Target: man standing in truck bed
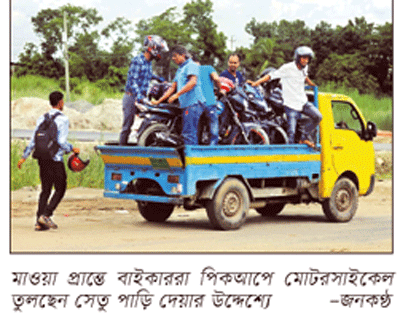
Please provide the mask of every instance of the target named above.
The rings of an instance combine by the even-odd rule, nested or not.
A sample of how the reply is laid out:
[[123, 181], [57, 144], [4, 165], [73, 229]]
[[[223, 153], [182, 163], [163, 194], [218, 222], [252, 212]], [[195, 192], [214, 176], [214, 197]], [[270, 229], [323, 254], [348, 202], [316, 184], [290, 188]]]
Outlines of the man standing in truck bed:
[[136, 113], [136, 109], [135, 102], [145, 98], [151, 80], [156, 79], [160, 81], [165, 81], [162, 77], [155, 76], [152, 72], [152, 60], [157, 60], [161, 59], [161, 54], [168, 51], [167, 43], [160, 37], [156, 35], [150, 35], [145, 37], [144, 44], [144, 52], [132, 59], [129, 70], [127, 75], [127, 79], [125, 88], [125, 92], [122, 103], [123, 109], [123, 120], [122, 129], [120, 136], [119, 145], [128, 145], [128, 140], [135, 117]]
[[300, 139], [300, 144], [306, 144], [311, 147], [315, 147], [315, 144], [308, 138], [313, 130], [314, 131], [322, 119], [322, 116], [318, 109], [310, 102], [308, 100], [304, 87], [305, 83], [311, 86], [316, 86], [308, 77], [308, 64], [314, 56], [312, 49], [306, 46], [300, 46], [295, 51], [294, 61], [283, 65], [276, 71], [261, 78], [255, 82], [249, 81], [253, 86], [256, 86], [267, 81], [280, 78], [282, 86], [282, 93], [288, 125], [287, 132], [290, 144], [295, 143], [295, 137], [297, 122], [300, 118], [301, 114], [304, 114], [311, 119], [305, 128]]
[[198, 145], [198, 126], [200, 117], [205, 108], [205, 98], [203, 95], [200, 82], [200, 66], [195, 63], [192, 59], [187, 57], [188, 55], [187, 49], [181, 46], [177, 46], [172, 51], [172, 60], [179, 66], [174, 79], [172, 85], [160, 99], [151, 103], [157, 105], [166, 100], [171, 103], [178, 99], [181, 107], [183, 110], [183, 117], [182, 136], [185, 144], [190, 145]]

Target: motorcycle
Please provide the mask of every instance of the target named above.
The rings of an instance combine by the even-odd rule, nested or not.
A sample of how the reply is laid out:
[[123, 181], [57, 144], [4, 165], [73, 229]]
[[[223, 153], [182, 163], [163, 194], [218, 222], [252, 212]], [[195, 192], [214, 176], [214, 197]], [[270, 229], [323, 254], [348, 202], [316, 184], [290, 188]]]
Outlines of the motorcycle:
[[[167, 146], [178, 147], [184, 144], [181, 136], [182, 126], [182, 110], [177, 102], [173, 104], [161, 104], [157, 106], [152, 105], [147, 99], [142, 102], [136, 104], [140, 116], [143, 120], [138, 130], [138, 139], [137, 144], [140, 146]], [[217, 105], [220, 110], [219, 140], [218, 144], [268, 144], [269, 140], [268, 135], [257, 125], [253, 123], [243, 123], [239, 120], [235, 111], [226, 96], [221, 97]], [[200, 119], [199, 128], [199, 144], [209, 144], [208, 128], [209, 126], [203, 114]], [[168, 85], [163, 84], [159, 84], [157, 88], [152, 88], [149, 93], [149, 98], [159, 99], [168, 88]], [[233, 92], [229, 91], [228, 94]]]
[[236, 93], [230, 97], [233, 107], [239, 114], [240, 121], [244, 124], [252, 123], [256, 125], [261, 126], [268, 136], [270, 144], [288, 144], [288, 138], [286, 133], [279, 123], [274, 121], [274, 112], [268, 105], [263, 95], [260, 91], [248, 84], [245, 83], [240, 86], [236, 87]]

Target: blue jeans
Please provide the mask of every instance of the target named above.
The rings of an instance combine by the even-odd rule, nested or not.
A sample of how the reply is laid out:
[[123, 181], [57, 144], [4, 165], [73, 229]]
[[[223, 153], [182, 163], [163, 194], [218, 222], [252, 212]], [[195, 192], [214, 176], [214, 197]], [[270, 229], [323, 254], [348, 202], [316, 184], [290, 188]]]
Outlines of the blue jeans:
[[287, 130], [288, 137], [290, 145], [295, 143], [295, 136], [296, 132], [297, 122], [301, 117], [302, 114], [306, 115], [309, 118], [307, 124], [301, 128], [301, 132], [300, 141], [303, 141], [307, 139], [309, 134], [316, 129], [318, 125], [322, 119], [322, 116], [318, 109], [310, 102], [307, 102], [304, 106], [302, 111], [300, 112], [285, 106], [285, 111], [287, 118], [288, 125]]
[[135, 102], [136, 98], [133, 96], [125, 93], [123, 99], [122, 103], [123, 113], [123, 119], [122, 130], [120, 134], [120, 138], [119, 143], [121, 145], [127, 145], [128, 143], [128, 139], [131, 132], [131, 128], [134, 122], [134, 120], [136, 113], [136, 109]]
[[219, 134], [219, 123], [218, 118], [217, 107], [216, 105], [212, 105], [210, 106], [206, 106], [204, 112], [209, 121], [210, 131], [210, 145], [216, 145], [218, 144]]
[[204, 103], [198, 102], [195, 104], [190, 106], [183, 109], [182, 135], [184, 142], [184, 144], [189, 145], [198, 145], [198, 129], [199, 121], [200, 117], [204, 110]]

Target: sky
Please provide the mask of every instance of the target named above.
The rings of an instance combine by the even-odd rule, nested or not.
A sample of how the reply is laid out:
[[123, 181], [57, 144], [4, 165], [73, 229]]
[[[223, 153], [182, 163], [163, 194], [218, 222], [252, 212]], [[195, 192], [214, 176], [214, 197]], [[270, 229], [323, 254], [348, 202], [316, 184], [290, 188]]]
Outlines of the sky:
[[[298, 19], [303, 20], [309, 28], [313, 28], [323, 20], [335, 27], [339, 25], [343, 26], [356, 17], [364, 16], [368, 23], [373, 23], [381, 25], [392, 21], [392, 0], [261, 0], [211, 0], [214, 4], [213, 20], [218, 26], [218, 31], [222, 31], [229, 39], [227, 45], [229, 49], [242, 46], [248, 47], [253, 39], [244, 29], [246, 24], [254, 17], [258, 22], [272, 22], [284, 19], [291, 21]], [[18, 61], [18, 55], [23, 52], [25, 43], [30, 42], [38, 44], [39, 40], [34, 33], [31, 18], [41, 10], [49, 8], [55, 9], [67, 3], [88, 8], [96, 8], [104, 20], [100, 26], [101, 29], [118, 17], [124, 17], [131, 21], [133, 26], [140, 20], [153, 17], [160, 14], [170, 7], [176, 6], [178, 10], [182, 10], [184, 4], [191, 1], [183, 0], [133, 0], [129, 1], [121, 0], [12, 0], [10, 8], [11, 26], [11, 60], [14, 62]]]

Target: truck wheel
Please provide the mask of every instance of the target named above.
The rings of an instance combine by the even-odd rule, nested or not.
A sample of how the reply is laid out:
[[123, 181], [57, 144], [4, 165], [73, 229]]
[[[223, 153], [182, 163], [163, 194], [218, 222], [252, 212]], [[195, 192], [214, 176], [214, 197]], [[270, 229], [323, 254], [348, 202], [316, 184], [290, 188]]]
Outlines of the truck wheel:
[[214, 228], [225, 230], [239, 229], [245, 221], [247, 212], [249, 208], [249, 196], [246, 188], [242, 182], [233, 178], [227, 178], [220, 186], [212, 199], [206, 205], [206, 209], [208, 217]]
[[256, 208], [256, 211], [261, 215], [264, 217], [273, 217], [277, 215], [282, 211], [286, 204], [284, 203], [271, 203], [261, 208]]
[[160, 132], [167, 131], [168, 127], [164, 124], [160, 123], [156, 123], [156, 124], [151, 125], [144, 130], [138, 138], [137, 142], [138, 146], [156, 146], [154, 137], [156, 132]]
[[330, 221], [337, 222], [347, 222], [351, 220], [355, 214], [358, 206], [358, 191], [356, 186], [350, 179], [346, 178], [340, 178], [336, 183], [331, 193], [331, 197], [323, 201], [322, 205], [323, 211], [326, 216]]
[[149, 202], [138, 201], [138, 208], [140, 213], [147, 221], [154, 222], [163, 222], [169, 218], [173, 211], [175, 206], [170, 204], [166, 204]]

